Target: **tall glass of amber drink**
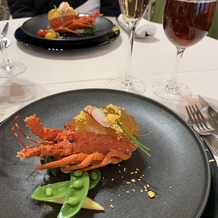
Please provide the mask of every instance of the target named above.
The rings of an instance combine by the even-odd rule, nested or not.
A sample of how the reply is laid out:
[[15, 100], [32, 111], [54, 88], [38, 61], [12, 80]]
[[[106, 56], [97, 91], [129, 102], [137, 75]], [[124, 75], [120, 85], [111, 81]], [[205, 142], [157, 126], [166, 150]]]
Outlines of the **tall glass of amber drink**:
[[179, 68], [179, 64], [184, 52], [186, 48], [191, 46], [197, 43], [204, 38], [207, 34], [213, 21], [213, 19], [216, 7], [216, 0], [167, 0], [165, 7], [163, 18], [163, 27], [165, 34], [170, 42], [176, 46], [177, 54], [176, 62], [174, 71], [171, 80], [165, 80], [157, 82], [153, 86], [153, 90], [156, 95], [162, 98], [170, 100], [184, 100], [190, 98], [192, 94], [190, 89], [185, 85], [177, 81], [177, 77]]

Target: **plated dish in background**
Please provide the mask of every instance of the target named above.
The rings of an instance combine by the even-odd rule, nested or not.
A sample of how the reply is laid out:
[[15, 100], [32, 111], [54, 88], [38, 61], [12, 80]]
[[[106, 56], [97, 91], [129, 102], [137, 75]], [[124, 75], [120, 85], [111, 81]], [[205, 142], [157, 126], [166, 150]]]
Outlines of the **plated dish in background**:
[[99, 16], [99, 10], [92, 14], [86, 14], [78, 13], [66, 2], [62, 2], [58, 8], [56, 7], [48, 12], [48, 14], [39, 15], [32, 18], [24, 22], [22, 26], [18, 28], [15, 32], [15, 38], [20, 42], [25, 45], [33, 47], [44, 48], [51, 51], [62, 51], [66, 49], [77, 49], [101, 46], [112, 42], [119, 36], [120, 32], [118, 27], [113, 24], [110, 20], [102, 16]]
[[48, 21], [47, 14], [43, 14], [45, 15], [40, 15], [32, 18], [23, 23], [21, 27], [24, 33], [25, 33], [33, 38], [46, 41], [58, 41], [59, 43], [72, 42], [90, 41], [91, 40], [96, 39], [105, 35], [109, 33], [113, 27], [114, 26], [112, 22], [108, 19], [104, 17], [97, 17], [96, 21], [95, 22], [95, 33], [92, 35], [75, 36], [75, 35], [59, 38], [49, 39], [37, 36], [37, 31], [40, 29], [47, 29], [48, 25]]
[[115, 25], [113, 25], [113, 26], [108, 33], [100, 37], [94, 39], [90, 39], [83, 41], [69, 41], [67, 40], [63, 42], [64, 41], [56, 40], [57, 41], [49, 40], [42, 40], [35, 37], [32, 37], [23, 32], [22, 28], [20, 27], [16, 30], [14, 35], [17, 41], [26, 46], [32, 48], [36, 48], [45, 49], [51, 51], [61, 51], [68, 50], [89, 48], [94, 47], [98, 47], [109, 44], [113, 42], [117, 39], [120, 34], [120, 29]]
[[[92, 36], [96, 35], [96, 20], [100, 15], [99, 9], [91, 14], [83, 14], [79, 13], [67, 2], [63, 2], [57, 7], [55, 4], [53, 9], [49, 10], [47, 14], [42, 15], [45, 19], [42, 20], [46, 22], [40, 22], [48, 25], [42, 25], [39, 29], [35, 29], [33, 25], [39, 23], [34, 21], [40, 21], [41, 16], [35, 17], [25, 22], [22, 26], [23, 30], [28, 34], [34, 37], [36, 35], [37, 37], [47, 39], [47, 40], [54, 39], [62, 40], [63, 39], [72, 39], [77, 37], [81, 39], [83, 38], [81, 36], [89, 37], [87, 36]], [[32, 30], [36, 30], [33, 33]]]
[[[115, 165], [109, 165], [101, 169], [102, 179], [95, 190], [90, 191], [90, 197], [99, 203], [105, 208], [105, 212], [98, 213], [88, 210], [81, 210], [75, 217], [115, 217], [120, 218], [125, 216], [134, 217], [144, 216], [157, 218], [170, 216], [181, 218], [185, 217], [189, 218], [200, 217], [204, 210], [210, 193], [211, 178], [208, 160], [201, 142], [189, 126], [181, 118], [164, 106], [152, 100], [139, 95], [114, 90], [100, 89], [83, 89], [57, 94], [37, 101], [25, 107], [18, 111], [2, 123], [0, 134], [0, 158], [2, 162], [0, 170], [0, 180], [2, 187], [2, 198], [0, 215], [14, 217], [14, 216], [49, 217], [57, 216], [60, 206], [47, 203], [38, 203], [31, 199], [31, 195], [35, 188], [43, 183], [65, 180], [68, 175], [64, 174], [57, 177], [49, 177], [45, 171], [35, 171], [34, 168], [39, 162], [38, 158], [25, 161], [21, 161], [16, 158], [16, 152], [21, 149], [19, 144], [11, 132], [14, 116], [19, 115], [21, 120], [35, 112], [41, 119], [45, 126], [63, 128], [64, 123], [70, 120], [91, 100], [101, 105], [112, 103], [125, 108], [125, 110], [135, 117], [137, 123], [141, 130], [139, 137], [139, 141], [151, 148], [150, 153], [151, 157], [146, 156], [138, 149], [128, 161], [122, 162], [121, 166]], [[154, 190], [156, 194], [154, 199], [150, 199], [143, 190], [147, 185]], [[134, 178], [137, 182], [130, 184], [126, 183]], [[19, 205], [15, 210], [11, 210], [11, 205]], [[134, 175], [130, 174], [138, 168], [138, 173]], [[25, 129], [25, 124], [20, 124], [21, 128]]]

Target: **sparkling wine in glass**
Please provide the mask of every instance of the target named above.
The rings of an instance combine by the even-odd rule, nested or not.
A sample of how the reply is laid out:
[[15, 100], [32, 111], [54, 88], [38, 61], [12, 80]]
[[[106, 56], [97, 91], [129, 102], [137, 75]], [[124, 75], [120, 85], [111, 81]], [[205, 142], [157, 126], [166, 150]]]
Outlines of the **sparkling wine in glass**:
[[165, 80], [157, 82], [153, 86], [153, 90], [156, 95], [162, 98], [170, 100], [184, 100], [190, 98], [192, 94], [190, 89], [185, 85], [177, 81], [177, 77], [179, 68], [179, 64], [182, 58], [184, 52], [186, 48], [191, 46], [197, 43], [204, 38], [207, 34], [209, 30], [212, 23], [216, 7], [216, 0], [167, 0], [165, 7], [163, 19], [163, 28], [166, 35], [170, 42], [176, 46], [177, 51], [176, 62], [173, 74], [171, 80]]
[[[4, 37], [3, 30], [2, 33], [0, 35], [0, 49], [2, 54], [3, 60], [2, 64], [1, 62], [0, 65], [0, 78], [8, 78], [20, 74], [26, 70], [26, 66], [22, 63], [18, 62], [14, 62], [10, 61], [7, 55], [6, 50], [6, 45], [3, 39]], [[7, 23], [6, 25], [8, 25]]]
[[127, 63], [126, 67], [125, 76], [116, 78], [111, 80], [109, 83], [109, 87], [112, 88], [124, 90], [137, 93], [143, 93], [146, 89], [144, 82], [137, 78], [131, 76], [131, 72], [130, 71], [134, 40], [135, 36], [135, 30], [137, 25], [143, 17], [146, 11], [148, 6], [149, 0], [119, 0], [120, 9], [125, 21], [128, 26], [130, 30], [129, 34], [128, 43]]

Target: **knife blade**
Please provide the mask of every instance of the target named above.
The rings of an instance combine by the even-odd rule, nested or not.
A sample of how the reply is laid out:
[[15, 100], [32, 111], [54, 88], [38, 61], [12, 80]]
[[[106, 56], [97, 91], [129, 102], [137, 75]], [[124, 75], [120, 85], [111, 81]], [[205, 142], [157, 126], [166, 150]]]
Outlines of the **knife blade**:
[[6, 36], [8, 30], [9, 24], [9, 22], [7, 22], [3, 28], [2, 33], [1, 31], [1, 36], [2, 38]]
[[218, 141], [214, 138], [216, 137], [204, 136], [202, 137], [201, 135], [202, 140], [205, 142], [208, 147], [212, 152], [214, 154], [218, 156]]
[[199, 100], [202, 107], [207, 107], [208, 109], [208, 114], [211, 119], [212, 117], [212, 119], [216, 124], [218, 127], [218, 112], [204, 99], [199, 95]]
[[124, 24], [117, 19], [119, 18], [116, 18], [117, 24], [124, 30], [129, 34], [130, 34], [130, 30], [127, 25]]

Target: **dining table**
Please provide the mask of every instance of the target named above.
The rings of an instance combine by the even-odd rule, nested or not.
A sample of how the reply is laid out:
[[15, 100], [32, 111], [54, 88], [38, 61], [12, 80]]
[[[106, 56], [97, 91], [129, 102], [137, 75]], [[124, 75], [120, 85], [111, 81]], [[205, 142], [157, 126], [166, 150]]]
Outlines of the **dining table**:
[[[109, 88], [108, 84], [111, 79], [124, 75], [126, 68], [126, 57], [128, 41], [128, 34], [121, 27], [119, 37], [114, 41], [103, 46], [79, 49], [68, 49], [63, 51], [49, 50], [25, 45], [17, 41], [14, 35], [15, 31], [29, 18], [22, 18], [9, 20], [9, 27], [7, 37], [11, 40], [11, 44], [7, 49], [7, 53], [10, 60], [22, 62], [26, 65], [26, 71], [16, 77], [0, 79], [0, 121], [2, 121], [19, 109], [32, 102], [50, 95], [70, 90], [89, 88]], [[218, 40], [208, 37], [206, 37], [198, 43], [186, 50], [180, 65], [178, 80], [189, 86], [192, 92], [192, 98], [184, 101], [171, 101], [159, 98], [152, 92], [152, 85], [157, 81], [171, 78], [174, 67], [176, 53], [175, 46], [171, 44], [165, 35], [161, 24], [151, 23], [157, 27], [157, 31], [154, 36], [145, 38], [136, 38], [133, 50], [131, 68], [131, 75], [144, 81], [146, 85], [146, 90], [142, 95], [152, 99], [161, 103], [185, 118], [186, 114], [184, 106], [198, 95], [209, 97], [216, 102], [217, 98], [218, 88], [217, 84], [218, 78], [218, 66], [217, 62], [218, 52]], [[0, 29], [2, 29], [7, 21], [0, 21]], [[116, 25], [116, 19], [112, 17], [108, 18]]]
[[[31, 18], [12, 19], [0, 21], [0, 31], [8, 21], [9, 27], [6, 37], [11, 40], [11, 45], [6, 48], [7, 54], [10, 60], [25, 63], [26, 69], [24, 72], [14, 77], [0, 79], [0, 122], [3, 122], [17, 111], [31, 103], [52, 95], [72, 90], [89, 89], [109, 89], [108, 84], [111, 79], [124, 75], [126, 68], [128, 40], [128, 33], [119, 25], [114, 17], [106, 17], [110, 20], [119, 28], [119, 34], [116, 39], [104, 45], [85, 48], [60, 49], [46, 49], [25, 44], [16, 39], [15, 34], [16, 30], [21, 27], [23, 23]], [[158, 29], [154, 36], [135, 39], [130, 70], [133, 77], [140, 78], [146, 85], [146, 91], [140, 95], [153, 100], [168, 108], [177, 114], [182, 119], [187, 120], [185, 106], [196, 102], [199, 95], [204, 96], [212, 102], [213, 106], [218, 108], [218, 64], [217, 60], [218, 54], [218, 40], [207, 36], [198, 43], [186, 49], [179, 68], [178, 80], [189, 86], [192, 92], [192, 96], [190, 99], [181, 101], [171, 101], [160, 98], [153, 93], [152, 87], [155, 82], [165, 79], [171, 79], [172, 74], [176, 58], [176, 48], [167, 38], [164, 33], [162, 25], [157, 23], [151, 23]], [[218, 156], [213, 154], [216, 161], [218, 161]]]

